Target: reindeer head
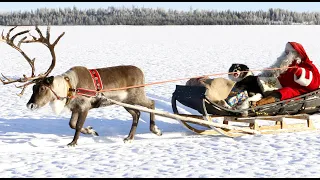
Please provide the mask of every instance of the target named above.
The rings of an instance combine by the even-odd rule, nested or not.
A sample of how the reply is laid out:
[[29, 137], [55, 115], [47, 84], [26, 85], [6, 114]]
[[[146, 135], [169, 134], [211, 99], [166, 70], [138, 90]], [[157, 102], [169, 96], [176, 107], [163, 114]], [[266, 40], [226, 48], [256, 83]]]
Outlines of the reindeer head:
[[[27, 77], [24, 73], [22, 78], [16, 79], [12, 79], [7, 77], [2, 74], [4, 80], [0, 78], [1, 82], [5, 85], [7, 84], [19, 82], [24, 84], [20, 86], [15, 86], [18, 88], [22, 88], [22, 91], [17, 95], [22, 96], [24, 92], [26, 87], [31, 84], [35, 84], [33, 87], [33, 93], [30, 99], [27, 104], [27, 107], [31, 109], [35, 109], [43, 106], [52, 100], [52, 92], [50, 92], [54, 77], [52, 76], [48, 77], [49, 74], [53, 69], [55, 65], [56, 59], [54, 48], [61, 38], [65, 33], [63, 32], [51, 45], [50, 40], [50, 27], [47, 27], [46, 37], [43, 36], [39, 28], [36, 25], [35, 29], [38, 33], [40, 37], [38, 38], [29, 34], [32, 38], [31, 40], [27, 40], [27, 36], [23, 37], [18, 43], [17, 46], [14, 42], [15, 38], [21, 35], [28, 33], [30, 30], [23, 31], [16, 34], [10, 38], [10, 33], [18, 26], [11, 28], [5, 37], [2, 32], [0, 41], [2, 41], [6, 43], [10, 46], [19, 51], [21, 55], [25, 58], [31, 67], [32, 71], [31, 76]], [[35, 59], [30, 59], [24, 52], [20, 47], [22, 43], [34, 43], [36, 42], [40, 43], [48, 47], [52, 57], [52, 62], [50, 66], [46, 72], [42, 73], [35, 77], [35, 69], [34, 65]]]
[[54, 98], [52, 90], [50, 89], [53, 84], [54, 77], [52, 76], [48, 77], [43, 78], [37, 82], [33, 85], [33, 91], [32, 95], [27, 104], [27, 107], [32, 110], [42, 107], [48, 103], [49, 102], [54, 100]]

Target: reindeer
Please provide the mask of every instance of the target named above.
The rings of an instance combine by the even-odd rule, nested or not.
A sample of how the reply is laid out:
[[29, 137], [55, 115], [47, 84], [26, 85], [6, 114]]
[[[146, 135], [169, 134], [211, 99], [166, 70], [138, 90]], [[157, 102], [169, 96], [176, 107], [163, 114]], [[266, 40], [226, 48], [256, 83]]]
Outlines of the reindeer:
[[[64, 31], [51, 45], [50, 40], [50, 27], [47, 26], [46, 37], [43, 36], [40, 30], [36, 25], [35, 29], [40, 37], [38, 38], [30, 34], [32, 40], [27, 40], [27, 36], [23, 37], [16, 46], [14, 43], [15, 38], [29, 32], [30, 30], [23, 31], [16, 34], [10, 38], [10, 32], [18, 26], [10, 29], [5, 38], [2, 31], [1, 40], [20, 52], [30, 65], [32, 70], [31, 76], [27, 77], [26, 75], [18, 79], [10, 79], [2, 74], [4, 79], [0, 78], [4, 85], [19, 82], [25, 84], [15, 87], [22, 88], [22, 91], [17, 95], [22, 96], [27, 86], [33, 83], [33, 92], [31, 97], [26, 106], [31, 110], [35, 110], [49, 104], [54, 112], [58, 115], [64, 108], [68, 108], [72, 112], [69, 124], [70, 128], [75, 129], [75, 133], [72, 141], [67, 146], [76, 146], [81, 133], [86, 134], [99, 135], [91, 126], [83, 128], [84, 123], [90, 109], [108, 106], [114, 104], [107, 100], [110, 99], [133, 105], [138, 105], [155, 110], [155, 105], [154, 101], [147, 98], [143, 85], [144, 83], [144, 73], [137, 67], [129, 65], [118, 66], [95, 69], [88, 69], [82, 66], [76, 66], [59, 75], [53, 76], [48, 76], [55, 66], [56, 58], [54, 48], [64, 34]], [[35, 59], [31, 59], [22, 51], [20, 47], [22, 43], [40, 43], [48, 47], [52, 57], [52, 63], [46, 72], [37, 76], [35, 74], [35, 69], [34, 65]], [[123, 107], [132, 115], [133, 121], [129, 134], [124, 140], [125, 143], [133, 141], [140, 116], [140, 110]], [[155, 114], [150, 112], [150, 131], [161, 137], [162, 133], [155, 123]], [[112, 91], [112, 89], [121, 89], [117, 91]], [[137, 88], [122, 88], [125, 87], [135, 87]]]

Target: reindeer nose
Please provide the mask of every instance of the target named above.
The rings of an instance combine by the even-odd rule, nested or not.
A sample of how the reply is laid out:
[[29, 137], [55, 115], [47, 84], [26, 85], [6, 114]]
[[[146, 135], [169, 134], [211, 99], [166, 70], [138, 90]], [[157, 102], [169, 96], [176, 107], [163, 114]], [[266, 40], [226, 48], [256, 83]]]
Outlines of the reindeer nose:
[[30, 104], [27, 104], [27, 108], [31, 109], [32, 110], [36, 109], [37, 108], [37, 104], [32, 103], [28, 103]]

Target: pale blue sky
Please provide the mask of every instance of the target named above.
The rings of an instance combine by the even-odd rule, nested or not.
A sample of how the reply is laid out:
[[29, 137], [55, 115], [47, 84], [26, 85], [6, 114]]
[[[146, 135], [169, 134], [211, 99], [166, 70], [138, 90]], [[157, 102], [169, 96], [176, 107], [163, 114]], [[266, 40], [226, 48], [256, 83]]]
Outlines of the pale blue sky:
[[266, 10], [270, 8], [279, 8], [286, 9], [299, 12], [316, 11], [320, 12], [320, 2], [0, 2], [0, 11], [5, 11], [28, 10], [40, 8], [60, 8], [71, 7], [75, 6], [79, 9], [100, 8], [107, 8], [108, 6], [121, 7], [123, 6], [128, 7], [132, 7], [133, 4], [137, 7], [142, 7], [155, 8], [159, 7], [167, 9], [171, 8], [172, 9], [183, 10], [188, 11], [192, 5], [193, 10], [194, 9], [219, 10], [227, 10], [227, 9], [239, 11], [250, 10]]

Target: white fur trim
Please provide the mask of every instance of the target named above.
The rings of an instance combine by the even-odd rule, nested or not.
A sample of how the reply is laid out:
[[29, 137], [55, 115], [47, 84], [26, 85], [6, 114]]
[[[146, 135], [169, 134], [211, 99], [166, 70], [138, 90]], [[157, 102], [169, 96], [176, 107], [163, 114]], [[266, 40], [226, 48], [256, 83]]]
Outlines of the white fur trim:
[[294, 77], [294, 81], [299, 84], [303, 86], [309, 86], [312, 80], [313, 76], [312, 72], [310, 71], [309, 70], [310, 76], [308, 80], [305, 76], [306, 74], [306, 70], [303, 68], [301, 68], [302, 72], [300, 77], [299, 80], [295, 74]]

